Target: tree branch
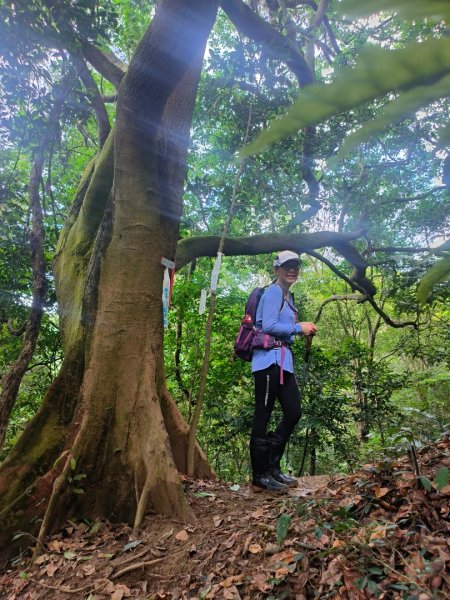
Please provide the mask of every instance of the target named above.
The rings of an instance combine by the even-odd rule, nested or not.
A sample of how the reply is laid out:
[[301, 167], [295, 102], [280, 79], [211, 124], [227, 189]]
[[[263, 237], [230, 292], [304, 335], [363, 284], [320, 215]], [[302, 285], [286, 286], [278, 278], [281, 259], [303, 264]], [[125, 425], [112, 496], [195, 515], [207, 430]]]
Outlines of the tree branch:
[[294, 74], [301, 85], [308, 85], [314, 81], [314, 77], [303, 55], [296, 45], [290, 40], [281, 34], [257, 14], [241, 0], [221, 0], [221, 7], [238, 30], [244, 35], [263, 45], [265, 49], [271, 56], [284, 62]]
[[366, 301], [366, 295], [358, 294], [346, 294], [344, 295], [333, 295], [328, 298], [322, 302], [319, 308], [315, 317], [314, 322], [317, 323], [320, 318], [324, 308], [327, 304], [334, 301], [353, 300], [359, 302]]
[[407, 203], [427, 198], [430, 195], [440, 191], [448, 190], [447, 186], [443, 185], [441, 186], [437, 186], [431, 189], [424, 193], [409, 197], [403, 197], [389, 199], [389, 198], [381, 200], [382, 201], [377, 202], [377, 198], [374, 199], [377, 207], [382, 205], [394, 203]]
[[117, 88], [119, 87], [121, 81], [127, 70], [127, 65], [120, 60], [111, 51], [102, 51], [98, 48], [89, 42], [83, 41], [81, 46], [81, 50], [84, 57], [94, 68], [95, 70]]
[[[365, 296], [365, 300], [370, 303], [374, 309], [389, 326], [396, 328], [400, 328], [408, 326], [418, 329], [417, 323], [412, 321], [400, 322], [393, 321], [376, 303], [373, 299], [372, 295], [368, 295], [365, 288], [358, 279], [354, 279], [354, 273], [350, 278], [341, 271], [330, 261], [320, 254], [313, 251], [306, 251], [306, 253], [316, 258], [328, 266], [336, 275], [342, 279], [354, 290], [358, 291]], [[368, 282], [373, 286], [371, 281], [364, 277], [364, 282]]]
[[71, 53], [71, 55], [79, 75], [86, 89], [88, 97], [97, 117], [99, 143], [99, 147], [102, 148], [110, 132], [111, 128], [107, 111], [102, 97], [95, 81], [90, 72], [82, 55], [78, 51]]
[[[376, 291], [374, 284], [365, 275], [368, 264], [361, 254], [352, 246], [350, 242], [362, 236], [364, 232], [360, 230], [349, 233], [340, 233], [325, 231], [306, 234], [264, 234], [243, 238], [227, 238], [224, 245], [224, 253], [229, 256], [246, 255], [254, 255], [288, 249], [298, 252], [305, 252], [312, 255], [314, 249], [325, 247], [332, 247], [344, 257], [354, 268], [352, 275], [346, 280], [351, 281], [350, 285], [358, 285], [357, 289], [372, 298]], [[176, 268], [180, 268], [196, 258], [204, 256], [214, 257], [218, 252], [220, 236], [200, 236], [179, 240], [177, 245]], [[324, 258], [318, 255], [319, 259]]]

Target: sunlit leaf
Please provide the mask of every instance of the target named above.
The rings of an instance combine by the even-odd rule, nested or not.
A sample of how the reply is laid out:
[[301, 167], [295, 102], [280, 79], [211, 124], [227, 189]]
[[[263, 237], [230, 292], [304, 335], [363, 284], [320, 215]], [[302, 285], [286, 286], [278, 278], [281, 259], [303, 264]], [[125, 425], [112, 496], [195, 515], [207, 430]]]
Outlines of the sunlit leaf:
[[408, 116], [414, 114], [417, 110], [433, 101], [450, 95], [450, 75], [446, 75], [436, 83], [432, 85], [417, 86], [412, 89], [405, 92], [401, 93], [397, 99], [389, 103], [382, 112], [374, 119], [366, 123], [355, 132], [348, 136], [340, 148], [338, 153], [330, 163], [330, 167], [348, 154], [358, 145], [389, 126], [398, 122]]
[[431, 294], [434, 286], [450, 276], [450, 256], [447, 256], [439, 260], [430, 268], [420, 281], [417, 293], [418, 300], [421, 304], [425, 303]]
[[343, 70], [334, 82], [327, 85], [319, 84], [308, 86], [304, 89], [284, 117], [276, 120], [250, 144], [241, 149], [240, 158], [260, 152], [269, 145], [294, 133], [305, 126], [316, 124], [330, 117], [382, 96], [386, 93], [425, 84], [431, 80], [445, 76], [450, 72], [450, 41], [444, 37], [440, 39], [429, 39], [421, 43], [414, 42], [401, 49], [389, 51], [381, 48], [371, 48], [361, 53], [357, 66]]
[[344, 0], [339, 7], [339, 12], [354, 17], [364, 17], [381, 11], [394, 12], [403, 18], [411, 21], [428, 17], [433, 18], [441, 18], [446, 20], [450, 20], [450, 3], [446, 0], [354, 0]]

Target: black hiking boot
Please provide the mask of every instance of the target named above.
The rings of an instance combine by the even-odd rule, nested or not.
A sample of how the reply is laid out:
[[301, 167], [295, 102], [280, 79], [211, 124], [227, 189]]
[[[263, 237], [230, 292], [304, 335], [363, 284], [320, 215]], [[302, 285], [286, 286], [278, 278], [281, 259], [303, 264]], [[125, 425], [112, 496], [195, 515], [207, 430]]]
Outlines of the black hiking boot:
[[274, 480], [287, 486], [293, 487], [297, 486], [298, 482], [297, 478], [291, 476], [283, 473], [282, 474], [281, 470], [273, 469], [271, 473], [272, 476]]
[[273, 434], [269, 434], [269, 469], [273, 479], [279, 483], [289, 486], [297, 486], [298, 482], [296, 478], [282, 473], [280, 466], [280, 462], [285, 448], [286, 442], [275, 433]]
[[266, 491], [275, 492], [287, 492], [288, 486], [275, 480], [270, 473], [265, 475], [253, 475], [252, 485]]
[[269, 441], [265, 438], [253, 438], [250, 442], [250, 453], [253, 476], [252, 483], [254, 486], [263, 490], [274, 492], [287, 491], [287, 486], [275, 480], [270, 473], [269, 464], [269, 452], [270, 448]]

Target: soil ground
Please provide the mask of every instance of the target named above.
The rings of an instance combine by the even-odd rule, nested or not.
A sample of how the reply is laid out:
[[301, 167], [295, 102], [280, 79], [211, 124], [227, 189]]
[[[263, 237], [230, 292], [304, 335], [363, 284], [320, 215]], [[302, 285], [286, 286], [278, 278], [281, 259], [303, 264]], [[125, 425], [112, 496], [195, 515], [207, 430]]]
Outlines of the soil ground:
[[102, 522], [69, 521], [61, 531], [47, 540], [44, 552], [33, 566], [28, 566], [29, 554], [17, 557], [0, 572], [0, 598], [10, 600], [65, 599], [74, 598], [94, 600], [132, 598], [162, 600], [241, 599], [289, 599], [302, 600], [326, 598], [351, 599], [376, 598], [422, 600], [448, 598], [450, 594], [450, 486], [447, 479], [450, 462], [450, 439], [446, 438], [417, 452], [419, 474], [407, 458], [366, 466], [362, 471], [347, 477], [303, 477], [287, 494], [277, 495], [254, 491], [251, 486], [209, 481], [183, 481], [195, 519], [190, 525], [160, 515], [148, 514], [141, 528], [133, 533], [127, 525]]

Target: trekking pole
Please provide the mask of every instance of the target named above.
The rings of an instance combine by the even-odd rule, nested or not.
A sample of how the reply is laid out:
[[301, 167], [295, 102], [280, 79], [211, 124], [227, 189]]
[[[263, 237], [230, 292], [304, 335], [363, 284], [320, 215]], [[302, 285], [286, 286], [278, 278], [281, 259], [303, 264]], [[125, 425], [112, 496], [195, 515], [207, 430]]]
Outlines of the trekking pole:
[[[308, 335], [310, 336], [306, 336], [306, 344], [303, 363], [302, 372], [302, 377], [300, 386], [299, 390], [301, 399], [303, 400], [305, 386], [306, 384], [311, 354], [311, 350], [313, 335]], [[298, 474], [299, 478], [302, 474], [306, 457], [307, 445], [308, 447], [309, 430], [307, 430], [306, 440], [306, 444], [304, 450], [301, 466], [299, 470]]]
[[311, 355], [311, 349], [313, 337], [314, 336], [310, 335], [306, 337], [306, 345], [303, 365], [302, 372], [301, 393], [302, 397], [306, 383], [308, 372], [308, 368]]

